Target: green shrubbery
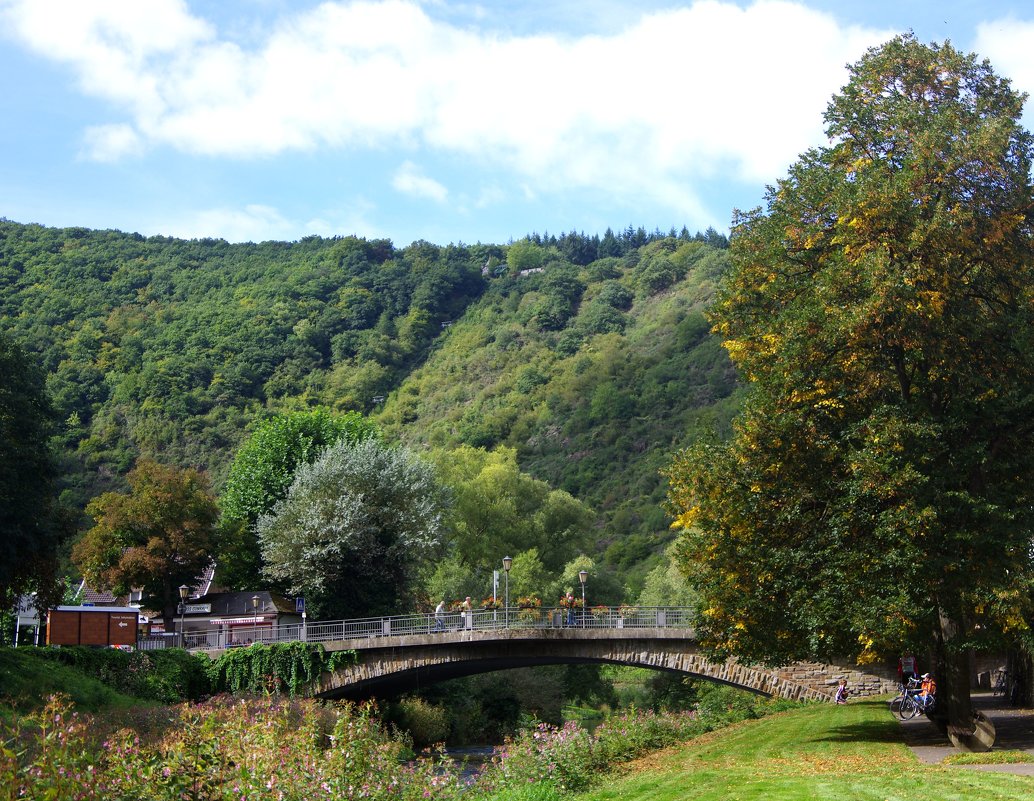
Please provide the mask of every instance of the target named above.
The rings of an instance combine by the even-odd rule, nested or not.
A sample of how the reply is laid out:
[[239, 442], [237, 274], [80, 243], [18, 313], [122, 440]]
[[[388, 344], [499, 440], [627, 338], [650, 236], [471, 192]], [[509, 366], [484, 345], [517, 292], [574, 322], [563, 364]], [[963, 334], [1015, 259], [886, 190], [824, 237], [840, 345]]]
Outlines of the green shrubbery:
[[[572, 723], [559, 727], [542, 724], [530, 726], [501, 750], [479, 778], [467, 787], [456, 766], [430, 754], [411, 760], [407, 743], [376, 720], [371, 706], [273, 698], [240, 700], [226, 696], [203, 703], [141, 710], [130, 728], [115, 728], [115, 722], [74, 713], [67, 698], [54, 696], [44, 708], [0, 735], [0, 798], [59, 799], [122, 801], [204, 798], [210, 801], [285, 799], [459, 799], [507, 801], [552, 801], [564, 794], [591, 786], [614, 764], [708, 731], [732, 718], [690, 712], [664, 715], [635, 711], [612, 717], [591, 734]], [[754, 703], [744, 717], [762, 713], [772, 705]]]
[[319, 677], [321, 673], [352, 662], [355, 658], [355, 651], [326, 652], [322, 645], [298, 642], [268, 645], [254, 644], [248, 647], [229, 650], [207, 665], [207, 674], [212, 692], [248, 693], [269, 693], [297, 695], [305, 684]]
[[32, 656], [55, 661], [72, 667], [127, 695], [163, 703], [173, 703], [184, 700], [197, 700], [211, 693], [211, 688], [206, 657], [194, 656], [180, 649], [124, 652], [120, 650], [75, 646], [71, 647], [35, 649], [29, 652]]
[[537, 785], [545, 787], [532, 798], [552, 798], [557, 794], [581, 791], [593, 785], [614, 765], [735, 722], [795, 706], [794, 702], [770, 701], [720, 687], [701, 693], [711, 699], [708, 710], [661, 714], [634, 710], [610, 717], [590, 734], [572, 721], [559, 727], [543, 723], [526, 729], [503, 748], [490, 769], [480, 778], [477, 790], [497, 798], [524, 798], [524, 788]]
[[21, 660], [41, 659], [66, 665], [121, 693], [141, 699], [169, 704], [184, 701], [196, 701], [219, 692], [260, 694], [264, 693], [298, 695], [304, 684], [354, 659], [354, 652], [326, 652], [322, 645], [295, 642], [269, 645], [255, 644], [249, 647], [230, 650], [214, 660], [203, 654], [193, 655], [181, 649], [124, 652], [120, 650], [84, 647], [18, 649]]
[[128, 728], [113, 734], [99, 731], [92, 720], [72, 712], [67, 700], [56, 697], [21, 727], [0, 739], [0, 798], [125, 801], [201, 798], [211, 801], [247, 799], [331, 799], [354, 798], [415, 800], [456, 798], [458, 779], [433, 758], [404, 762], [405, 745], [378, 724], [368, 706], [343, 705], [333, 708], [310, 701], [265, 700], [244, 702], [231, 699], [181, 707], [178, 718], [153, 745], [144, 742]]

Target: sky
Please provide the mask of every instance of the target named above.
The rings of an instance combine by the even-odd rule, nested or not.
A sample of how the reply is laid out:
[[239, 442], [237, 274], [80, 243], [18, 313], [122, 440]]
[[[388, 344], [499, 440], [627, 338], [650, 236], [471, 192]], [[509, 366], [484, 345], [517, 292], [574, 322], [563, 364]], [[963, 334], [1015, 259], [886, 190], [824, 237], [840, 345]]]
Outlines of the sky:
[[[822, 113], [864, 51], [910, 29], [922, 42], [944, 42], [985, 58], [1018, 89], [1034, 94], [1034, 2], [1001, 0], [800, 0], [700, 0], [680, 3], [661, 0], [365, 0], [0, 0], [0, 217], [20, 222], [232, 241], [297, 240], [307, 235], [388, 238], [396, 244], [505, 243], [535, 232], [601, 234], [608, 228], [728, 230], [734, 211], [762, 205], [765, 192], [807, 148], [825, 143]], [[1023, 123], [1034, 129], [1034, 102]]]

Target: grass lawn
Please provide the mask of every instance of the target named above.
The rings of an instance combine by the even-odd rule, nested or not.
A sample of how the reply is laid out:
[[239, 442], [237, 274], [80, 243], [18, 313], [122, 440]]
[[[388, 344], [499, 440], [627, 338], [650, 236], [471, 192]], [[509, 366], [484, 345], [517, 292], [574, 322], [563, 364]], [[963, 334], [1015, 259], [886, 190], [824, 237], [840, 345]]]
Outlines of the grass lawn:
[[921, 801], [925, 799], [971, 801], [990, 801], [1034, 798], [1034, 778], [987, 772], [959, 767], [920, 764], [901, 740], [900, 724], [891, 716], [884, 701], [858, 701], [845, 706], [817, 705], [735, 725], [633, 763], [622, 775], [608, 778], [605, 786], [581, 797], [585, 801], [664, 801], [763, 799], [767, 801], [796, 801], [803, 799], [827, 801]]

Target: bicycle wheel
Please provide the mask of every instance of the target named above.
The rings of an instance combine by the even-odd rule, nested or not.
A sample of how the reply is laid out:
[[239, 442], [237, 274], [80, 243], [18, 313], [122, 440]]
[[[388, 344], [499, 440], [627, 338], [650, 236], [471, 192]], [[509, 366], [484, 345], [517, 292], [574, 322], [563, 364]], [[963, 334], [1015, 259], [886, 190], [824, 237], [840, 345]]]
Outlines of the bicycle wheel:
[[907, 695], [902, 698], [898, 711], [898, 715], [901, 720], [908, 720], [915, 716], [919, 711], [919, 706], [913, 695]]
[[892, 714], [897, 714], [899, 711], [901, 706], [902, 696], [898, 695], [893, 698], [888, 702], [890, 710]]

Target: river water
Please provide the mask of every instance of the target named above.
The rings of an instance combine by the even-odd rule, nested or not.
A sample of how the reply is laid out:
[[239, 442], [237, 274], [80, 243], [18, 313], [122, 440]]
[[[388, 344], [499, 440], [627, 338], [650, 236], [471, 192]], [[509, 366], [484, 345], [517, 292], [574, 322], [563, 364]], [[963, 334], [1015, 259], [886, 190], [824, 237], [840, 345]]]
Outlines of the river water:
[[482, 769], [491, 759], [496, 750], [492, 745], [480, 746], [449, 747], [444, 750], [444, 755], [458, 766], [462, 765], [461, 776], [464, 782], [469, 782], [476, 778]]

